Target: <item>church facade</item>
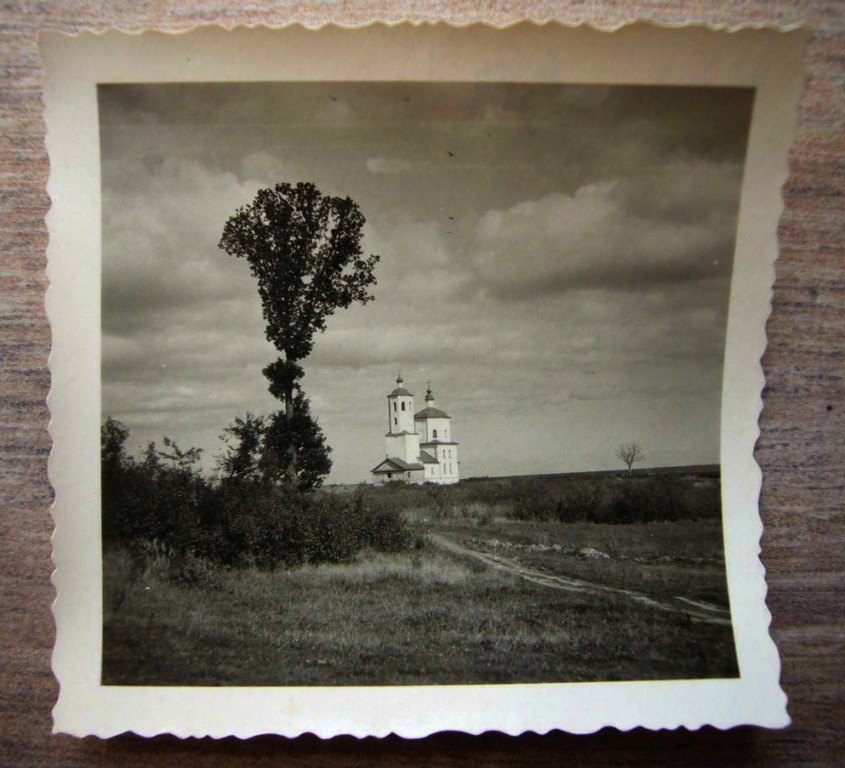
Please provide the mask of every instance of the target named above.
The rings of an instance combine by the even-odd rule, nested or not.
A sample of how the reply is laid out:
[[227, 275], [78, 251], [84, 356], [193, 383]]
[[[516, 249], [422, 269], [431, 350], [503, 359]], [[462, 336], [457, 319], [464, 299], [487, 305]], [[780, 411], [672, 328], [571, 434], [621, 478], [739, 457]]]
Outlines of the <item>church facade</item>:
[[459, 481], [458, 443], [452, 439], [451, 420], [447, 413], [433, 406], [435, 399], [429, 384], [425, 397], [426, 407], [418, 412], [414, 410], [414, 395], [403, 386], [403, 380], [400, 374], [396, 381], [397, 386], [387, 397], [388, 431], [385, 436], [386, 442], [386, 458], [371, 470], [372, 482], [378, 484], [393, 482], [451, 484]]

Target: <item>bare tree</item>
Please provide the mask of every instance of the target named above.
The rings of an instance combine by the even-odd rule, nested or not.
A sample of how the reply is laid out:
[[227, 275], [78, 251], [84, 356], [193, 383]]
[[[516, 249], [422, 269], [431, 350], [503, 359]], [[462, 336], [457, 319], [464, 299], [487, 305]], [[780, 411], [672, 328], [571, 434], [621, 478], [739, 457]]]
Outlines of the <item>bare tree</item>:
[[616, 452], [616, 456], [627, 466], [629, 476], [632, 472], [632, 467], [634, 463], [640, 462], [645, 459], [645, 455], [638, 444], [632, 443], [623, 444], [619, 446]]

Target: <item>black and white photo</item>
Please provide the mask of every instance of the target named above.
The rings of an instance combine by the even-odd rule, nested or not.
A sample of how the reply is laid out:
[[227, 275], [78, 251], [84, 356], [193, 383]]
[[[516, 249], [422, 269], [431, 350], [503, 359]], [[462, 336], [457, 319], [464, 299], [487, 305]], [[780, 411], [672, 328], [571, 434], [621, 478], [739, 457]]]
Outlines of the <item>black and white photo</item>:
[[[615, 33], [523, 25], [512, 29], [204, 30], [182, 38], [109, 36], [48, 44], [48, 142], [52, 165], [51, 280], [56, 511], [58, 721], [75, 732], [109, 733], [118, 726], [178, 732], [366, 734], [563, 727], [579, 732], [607, 725], [668, 727], [697, 722], [783, 724], [785, 716], [757, 558], [759, 474], [753, 456], [774, 238], [797, 73], [783, 77], [800, 46], [793, 36], [629, 27]], [[243, 702], [243, 717], [219, 706], [223, 692]], [[219, 52], [254, 43], [236, 67]], [[97, 597], [71, 619], [71, 605], [83, 591]], [[58, 60], [85, 62], [78, 84]], [[83, 132], [65, 130], [77, 103]], [[193, 696], [199, 704], [190, 714], [173, 714]]]

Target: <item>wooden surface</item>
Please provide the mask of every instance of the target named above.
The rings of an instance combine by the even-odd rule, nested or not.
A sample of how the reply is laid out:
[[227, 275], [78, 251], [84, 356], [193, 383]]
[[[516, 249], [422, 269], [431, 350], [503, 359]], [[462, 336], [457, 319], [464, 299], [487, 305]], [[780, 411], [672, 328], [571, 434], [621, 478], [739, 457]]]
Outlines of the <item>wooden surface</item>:
[[[0, 11], [0, 238], [3, 259], [0, 265], [0, 419], [0, 499], [1, 503], [0, 586], [3, 609], [0, 642], [0, 765], [193, 765], [549, 765], [679, 765], [826, 766], [844, 762], [845, 623], [843, 619], [843, 408], [843, 334], [845, 330], [845, 225], [845, 3], [779, 0], [677, 2], [444, 2], [274, 3], [275, 11], [261, 12], [254, 3], [168, 1], [95, 3], [61, 1], [1, 4]], [[767, 381], [757, 458], [765, 473], [761, 508], [766, 529], [762, 544], [774, 638], [780, 649], [793, 726], [777, 733], [747, 728], [664, 733], [604, 731], [589, 737], [527, 735], [516, 739], [491, 733], [477, 738], [445, 733], [418, 742], [303, 738], [291, 741], [269, 736], [244, 742], [125, 736], [107, 742], [51, 735], [51, 709], [58, 691], [49, 666], [53, 637], [50, 538], [47, 413], [49, 329], [43, 312], [47, 160], [44, 145], [37, 34], [40, 29], [185, 29], [197, 23], [280, 23], [291, 20], [361, 23], [371, 19], [446, 19], [464, 23], [480, 17], [500, 24], [526, 17], [616, 23], [639, 17], [665, 22], [805, 24], [812, 33], [807, 56], [808, 86], [801, 105], [799, 134], [792, 153], [792, 175], [784, 191], [787, 209], [780, 228], [781, 253], [764, 365]]]

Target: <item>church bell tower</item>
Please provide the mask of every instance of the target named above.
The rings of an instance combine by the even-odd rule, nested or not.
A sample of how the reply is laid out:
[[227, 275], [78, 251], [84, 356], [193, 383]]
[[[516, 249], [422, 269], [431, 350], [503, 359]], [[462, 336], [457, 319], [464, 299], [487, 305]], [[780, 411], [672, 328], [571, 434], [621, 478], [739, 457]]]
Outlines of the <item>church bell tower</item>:
[[400, 372], [396, 380], [397, 387], [387, 396], [388, 404], [388, 416], [389, 420], [388, 429], [388, 434], [415, 433], [414, 420], [414, 395], [403, 387], [403, 380]]

